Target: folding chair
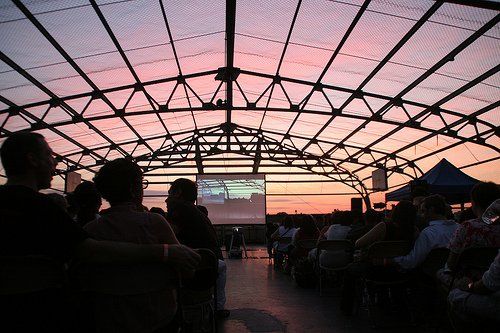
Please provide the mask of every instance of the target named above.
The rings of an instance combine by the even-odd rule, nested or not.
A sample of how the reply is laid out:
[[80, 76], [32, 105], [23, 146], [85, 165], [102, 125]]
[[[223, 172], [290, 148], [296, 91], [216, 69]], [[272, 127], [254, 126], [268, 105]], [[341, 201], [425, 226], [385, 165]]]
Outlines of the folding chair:
[[351, 260], [345, 265], [338, 267], [332, 267], [324, 265], [320, 262], [320, 257], [323, 250], [328, 251], [336, 252], [345, 251], [345, 253], [350, 255], [352, 260], [352, 255], [354, 248], [354, 246], [352, 242], [348, 240], [323, 240], [318, 243], [315, 261], [316, 261], [316, 266], [318, 269], [319, 288], [320, 296], [322, 296], [322, 287], [323, 289], [322, 280], [325, 273], [331, 272], [335, 273], [340, 272], [345, 270], [349, 264]]
[[[403, 288], [408, 284], [410, 277], [408, 274], [394, 272], [390, 272], [381, 266], [380, 274], [373, 273], [368, 275], [364, 280], [364, 286], [363, 290], [367, 291], [368, 308], [370, 320], [373, 328], [377, 328], [381, 326], [374, 316], [375, 299], [373, 290], [380, 287], [389, 289], [390, 288], [398, 287]], [[405, 255], [411, 250], [411, 243], [404, 241], [385, 241], [381, 242], [377, 242], [371, 245], [368, 250], [368, 259], [371, 263], [375, 259], [392, 258]], [[405, 302], [410, 315], [410, 323], [414, 326], [414, 316], [409, 306], [408, 297], [405, 289], [404, 298]], [[395, 325], [384, 325], [384, 327], [389, 327]]]
[[196, 249], [197, 253], [201, 256], [201, 261], [192, 279], [182, 280], [179, 295], [179, 301], [182, 319], [182, 332], [216, 332], [215, 314], [217, 301], [216, 298], [217, 292], [216, 287], [216, 283], [218, 275], [218, 260], [215, 254], [209, 249]]

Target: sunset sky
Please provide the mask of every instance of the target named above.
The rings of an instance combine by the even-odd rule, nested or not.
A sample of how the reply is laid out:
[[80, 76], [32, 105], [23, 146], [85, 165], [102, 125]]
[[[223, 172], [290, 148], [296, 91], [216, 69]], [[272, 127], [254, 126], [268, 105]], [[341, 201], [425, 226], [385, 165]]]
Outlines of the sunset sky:
[[[451, 4], [436, 5], [436, 1], [370, 1], [365, 11], [361, 0], [321, 1], [304, 0], [298, 8], [298, 1], [237, 1], [234, 46], [234, 66], [242, 70], [233, 86], [233, 107], [231, 122], [264, 134], [268, 143], [321, 158], [328, 167], [356, 153], [359, 160], [340, 163], [340, 167], [352, 172], [370, 188], [374, 165], [364, 166], [397, 151], [397, 158], [386, 161], [389, 169], [413, 160], [420, 176], [444, 158], [474, 178], [500, 183], [499, 135], [500, 109], [498, 104], [500, 93], [500, 27], [496, 11]], [[206, 107], [202, 104], [226, 99], [226, 85], [215, 79], [216, 71], [226, 63], [225, 31], [226, 27], [226, 1], [162, 1], [173, 43], [170, 39], [159, 1], [141, 0], [105, 0], [92, 3], [81, 0], [23, 1], [21, 8], [8, 0], [0, 0], [0, 143], [12, 132], [31, 128], [44, 135], [54, 151], [69, 162], [97, 170], [96, 160], [103, 157], [108, 160], [128, 155], [144, 158], [139, 164], [157, 168], [146, 173], [147, 180], [167, 183], [184, 174], [194, 180], [197, 169], [193, 152], [174, 155], [183, 160], [173, 165], [156, 161], [149, 165], [149, 156], [161, 150], [165, 159], [178, 147], [192, 149], [190, 137], [216, 145], [209, 129], [226, 122], [226, 110]], [[356, 191], [345, 184], [314, 181], [327, 179], [292, 165], [274, 166], [271, 156], [264, 155], [258, 172], [266, 175], [266, 185], [267, 197], [267, 213], [281, 212], [324, 213], [337, 209], [348, 209]], [[236, 162], [231, 159], [243, 151], [206, 156], [206, 173], [252, 173], [252, 161]], [[168, 184], [151, 184], [146, 191], [145, 205], [163, 207]], [[388, 59], [384, 59], [432, 7], [433, 11], [428, 20]], [[411, 180], [409, 175], [390, 172], [389, 185], [392, 189]], [[469, 38], [474, 38], [464, 49], [426, 75], [429, 70]], [[412, 117], [420, 123], [420, 128], [405, 126], [384, 139], [378, 140], [407, 121]], [[404, 104], [383, 108], [394, 96], [400, 96]], [[383, 192], [370, 194], [371, 203], [384, 201]], [[343, 44], [343, 39], [357, 15], [362, 15]], [[62, 177], [55, 177], [54, 189], [64, 189]], [[91, 179], [94, 173], [78, 167], [84, 179]], [[188, 75], [186, 87], [175, 80], [178, 75]], [[319, 81], [324, 87], [304, 101]], [[485, 108], [474, 120], [464, 120], [463, 115], [471, 115]], [[437, 103], [442, 112], [424, 113]], [[49, 127], [40, 129], [34, 123], [41, 119]], [[342, 107], [342, 114], [332, 118], [332, 111]], [[452, 94], [472, 81], [473, 85], [454, 95]], [[423, 80], [407, 91], [407, 87], [423, 76]], [[82, 148], [96, 149], [90, 154], [82, 154]], [[285, 78], [273, 85], [273, 75]], [[103, 93], [100, 98], [92, 98], [92, 91]], [[115, 111], [123, 109], [124, 117], [114, 116]], [[168, 110], [158, 110], [158, 106], [168, 103]], [[14, 106], [21, 107], [22, 113], [11, 112]], [[362, 94], [348, 102], [354, 91]], [[382, 118], [370, 117], [380, 110]], [[387, 61], [382, 68], [375, 70], [381, 61]], [[63, 97], [64, 103], [49, 103]], [[109, 149], [112, 141], [121, 147]], [[490, 28], [475, 36], [485, 26]], [[492, 161], [469, 167], [474, 163]]]

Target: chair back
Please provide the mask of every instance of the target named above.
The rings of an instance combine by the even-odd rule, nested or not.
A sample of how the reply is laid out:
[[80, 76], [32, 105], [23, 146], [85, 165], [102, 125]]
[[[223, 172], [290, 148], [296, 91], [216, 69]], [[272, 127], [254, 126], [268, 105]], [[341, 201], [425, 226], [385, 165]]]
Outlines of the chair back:
[[202, 248], [195, 251], [201, 256], [201, 260], [193, 278], [183, 280], [182, 287], [184, 289], [195, 291], [203, 291], [211, 288], [215, 286], [218, 275], [218, 259], [214, 253], [208, 249]]
[[308, 251], [313, 249], [315, 248], [317, 243], [317, 239], [306, 239], [302, 240], [299, 240], [297, 243], [297, 247], [308, 250]]
[[408, 254], [412, 247], [411, 243], [404, 241], [384, 241], [380, 242], [377, 242], [371, 245], [368, 250], [368, 259], [376, 259], [391, 258]]
[[0, 257], [0, 295], [10, 295], [23, 293], [27, 293], [45, 290], [53, 288], [62, 288], [66, 282], [66, 276], [63, 264], [47, 256], [37, 255], [31, 255], [29, 256], [4, 256]]
[[478, 247], [474, 248], [469, 248], [463, 251], [459, 258], [458, 264], [459, 270], [477, 270], [483, 272], [489, 269], [490, 265], [494, 260], [498, 253], [499, 249], [498, 247]]
[[159, 263], [149, 264], [133, 264], [129, 265], [101, 264], [92, 264], [78, 263], [70, 268], [70, 276], [75, 287], [81, 291], [118, 296], [146, 294], [167, 289], [176, 288], [178, 284], [177, 272], [168, 265]]
[[450, 252], [448, 248], [435, 248], [429, 253], [424, 261], [420, 266], [423, 273], [433, 278], [435, 277], [438, 270], [444, 267], [447, 261]]

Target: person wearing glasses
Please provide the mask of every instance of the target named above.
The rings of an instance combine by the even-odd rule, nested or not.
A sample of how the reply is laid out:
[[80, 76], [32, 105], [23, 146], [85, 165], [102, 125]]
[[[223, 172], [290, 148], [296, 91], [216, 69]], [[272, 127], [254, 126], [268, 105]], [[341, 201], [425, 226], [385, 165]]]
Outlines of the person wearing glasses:
[[[38, 191], [50, 188], [52, 179], [56, 172], [57, 161], [52, 150], [43, 136], [37, 133], [21, 132], [9, 136], [3, 143], [0, 149], [1, 160], [7, 179], [6, 185], [0, 185], [0, 260], [11, 258], [24, 258], [41, 257], [49, 259], [62, 270], [69, 261], [74, 259], [89, 263], [110, 264], [164, 263], [168, 266], [176, 267], [186, 270], [195, 269], [201, 259], [199, 255], [187, 247], [178, 244], [171, 234], [165, 235], [164, 244], [143, 243], [139, 244], [94, 240], [61, 208], [46, 195]], [[74, 309], [63, 287], [51, 286], [33, 290], [32, 285], [38, 276], [23, 276], [25, 270], [13, 265], [9, 266], [2, 261], [1, 268], [10, 270], [28, 284], [23, 284], [19, 279], [6, 281], [2, 279], [0, 286], [0, 306], [2, 310], [2, 325], [8, 328], [9, 332], [73, 332], [76, 326]], [[19, 288], [30, 288], [19, 293]]]
[[[144, 187], [148, 186], [143, 180], [143, 174], [141, 168], [134, 162], [124, 158], [120, 158], [106, 163], [98, 172], [94, 178], [95, 185], [102, 197], [109, 202], [111, 207], [102, 211], [99, 218], [85, 225], [84, 229], [94, 238], [100, 240], [108, 240], [144, 244], [180, 244], [168, 223], [162, 216], [144, 210], [142, 204]], [[96, 311], [96, 325], [106, 331], [151, 332], [162, 325], [171, 321], [176, 313], [176, 294], [173, 288], [134, 297], [109, 296], [102, 303], [97, 305], [100, 311]]]

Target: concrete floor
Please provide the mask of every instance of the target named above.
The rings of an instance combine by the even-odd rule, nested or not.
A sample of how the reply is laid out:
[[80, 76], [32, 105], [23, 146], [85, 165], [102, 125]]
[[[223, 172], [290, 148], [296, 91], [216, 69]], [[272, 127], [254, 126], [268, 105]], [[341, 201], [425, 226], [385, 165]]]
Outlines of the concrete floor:
[[[228, 278], [226, 287], [227, 299], [226, 308], [231, 310], [231, 314], [228, 319], [219, 323], [218, 328], [219, 333], [258, 332], [285, 332], [289, 333], [316, 332], [373, 332], [369, 324], [367, 311], [362, 309], [356, 316], [348, 317], [344, 316], [338, 308], [339, 298], [339, 288], [330, 288], [325, 295], [321, 297], [316, 289], [304, 289], [296, 286], [290, 276], [274, 270], [268, 259], [260, 259], [266, 255], [264, 250], [252, 249], [248, 254], [251, 259], [226, 259]], [[423, 332], [426, 330], [411, 328], [399, 328], [383, 331], [396, 332]]]

